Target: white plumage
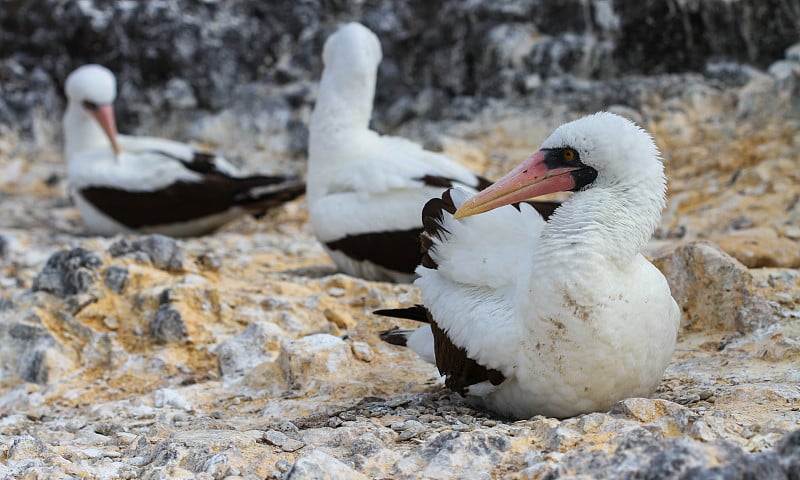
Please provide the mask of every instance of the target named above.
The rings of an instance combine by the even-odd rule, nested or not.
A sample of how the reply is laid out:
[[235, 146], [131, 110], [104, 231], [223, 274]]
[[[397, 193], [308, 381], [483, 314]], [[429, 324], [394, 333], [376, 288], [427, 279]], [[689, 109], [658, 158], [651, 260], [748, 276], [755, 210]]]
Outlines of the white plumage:
[[155, 232], [177, 236], [195, 235], [207, 232], [246, 212], [261, 213], [267, 208], [303, 194], [303, 183], [295, 176], [242, 176], [233, 165], [220, 156], [198, 151], [184, 143], [152, 137], [117, 135], [112, 106], [116, 96], [116, 81], [110, 70], [98, 65], [85, 65], [71, 73], [65, 84], [68, 104], [63, 121], [68, 179], [74, 200], [90, 233], [106, 235], [132, 231]]
[[[449, 192], [459, 220], [444, 210], [435, 229], [425, 229], [433, 244], [427, 252], [434, 264], [419, 267], [416, 282], [432, 321], [454, 345], [483, 368], [499, 371], [504, 378], [502, 382], [463, 383], [453, 349], [436, 349], [436, 362], [453, 386], [500, 414], [523, 418], [538, 414], [560, 417], [607, 409], [622, 398], [648, 395], [655, 389], [674, 351], [680, 313], [663, 275], [639, 253], [653, 232], [665, 202], [665, 179], [658, 151], [650, 136], [630, 121], [609, 113], [598, 113], [561, 126], [544, 143], [540, 151], [493, 186], [470, 199], [471, 193], [455, 189]], [[530, 194], [534, 188], [539, 193], [563, 189], [579, 190], [545, 222], [531, 207], [506, 205]], [[410, 332], [386, 332], [391, 336], [404, 335], [408, 346], [430, 360], [433, 337], [429, 326]]]
[[[381, 135], [369, 129], [378, 66], [382, 57], [379, 40], [373, 32], [359, 23], [349, 23], [342, 26], [326, 40], [323, 53], [324, 68], [310, 125], [308, 180], [308, 203], [314, 233], [343, 272], [356, 276], [378, 280], [411, 281], [416, 262], [392, 262], [392, 258], [381, 258], [381, 254], [391, 257], [392, 251], [411, 250], [410, 257], [419, 249], [418, 244], [409, 245], [392, 232], [421, 231], [420, 210], [427, 200], [440, 194], [447, 186], [431, 184], [431, 178], [472, 189], [479, 187], [482, 180], [472, 172], [442, 154], [425, 150], [418, 144], [402, 138]], [[386, 233], [380, 240], [363, 236], [373, 233]], [[346, 245], [334, 244], [346, 238], [353, 240]], [[401, 238], [414, 238], [408, 234]]]

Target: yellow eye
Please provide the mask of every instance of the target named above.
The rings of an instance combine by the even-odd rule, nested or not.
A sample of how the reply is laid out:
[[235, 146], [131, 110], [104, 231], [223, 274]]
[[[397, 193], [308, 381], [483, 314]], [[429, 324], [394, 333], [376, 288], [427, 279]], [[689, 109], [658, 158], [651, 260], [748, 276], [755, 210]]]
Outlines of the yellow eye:
[[569, 162], [574, 160], [576, 157], [576, 152], [572, 149], [566, 148], [568, 149], [563, 150], [562, 156], [564, 160]]

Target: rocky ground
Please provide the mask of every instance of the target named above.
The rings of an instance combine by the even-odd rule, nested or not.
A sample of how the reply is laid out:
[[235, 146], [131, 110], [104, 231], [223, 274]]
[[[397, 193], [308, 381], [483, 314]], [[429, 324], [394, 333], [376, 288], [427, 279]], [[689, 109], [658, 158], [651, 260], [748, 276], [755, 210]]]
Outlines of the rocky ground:
[[[0, 61], [0, 77], [7, 94], [0, 108], [0, 478], [292, 478], [589, 478], [796, 479], [800, 470], [800, 95], [800, 44], [770, 63], [755, 66], [672, 57], [668, 61], [702, 66], [703, 73], [675, 73], [672, 67], [640, 64], [641, 72], [623, 66], [648, 55], [647, 48], [622, 58], [609, 39], [635, 35], [636, 14], [602, 17], [608, 2], [593, 1], [595, 36], [551, 35], [549, 51], [534, 41], [519, 56], [496, 57], [518, 43], [523, 26], [484, 29], [486, 18], [512, 19], [529, 14], [515, 9], [521, 2], [500, 2], [490, 8], [467, 2], [448, 2], [458, 15], [476, 15], [471, 27], [493, 39], [472, 68], [494, 74], [471, 86], [466, 72], [452, 70], [454, 86], [442, 79], [458, 55], [445, 49], [429, 67], [399, 62], [382, 71], [397, 99], [380, 96], [377, 126], [441, 150], [495, 179], [532, 152], [557, 124], [603, 107], [634, 118], [654, 134], [663, 154], [669, 180], [668, 206], [647, 254], [667, 277], [684, 314], [676, 356], [653, 397], [623, 400], [611, 410], [562, 420], [540, 417], [514, 422], [475, 409], [445, 389], [435, 369], [404, 350], [381, 342], [376, 333], [395, 324], [370, 312], [377, 308], [411, 304], [419, 299], [414, 286], [364, 281], [339, 274], [311, 234], [304, 197], [259, 219], [242, 218], [203, 238], [177, 240], [156, 236], [89, 237], [82, 234], [80, 219], [69, 198], [57, 134], [60, 96], [49, 86], [68, 69], [63, 56], [54, 55], [50, 75], [29, 69], [29, 56]], [[249, 171], [303, 171], [305, 123], [315, 91], [310, 76], [296, 72], [309, 65], [274, 54], [282, 85], [253, 83], [233, 91], [221, 106], [195, 94], [211, 87], [180, 80], [142, 90], [145, 80], [128, 68], [122, 76], [135, 85], [121, 91], [131, 101], [120, 123], [142, 132], [171, 134], [216, 146]], [[387, 38], [389, 52], [398, 53], [415, 33], [404, 9], [390, 13], [383, 2], [372, 2], [364, 14]], [[68, 20], [94, 11], [91, 27], [74, 28], [69, 39], [120, 34], [92, 2], [53, 2]], [[594, 72], [605, 52], [615, 59], [616, 70], [571, 76], [568, 61], [583, 41], [592, 46], [582, 66]], [[729, 44], [762, 61], [775, 48], [772, 35], [788, 27], [781, 22], [750, 45]], [[666, 17], [723, 25], [727, 14], [715, 17], [690, 1]], [[518, 75], [514, 67], [545, 68], [542, 52], [562, 52], [545, 75]], [[718, 54], [727, 46], [679, 32], [672, 37]], [[416, 65], [430, 88], [418, 94], [402, 94]], [[189, 8], [183, 21], [200, 25], [216, 1]], [[152, 2], [143, 28], [160, 15], [178, 15], [169, 2]], [[211, 31], [183, 29], [211, 41], [235, 23], [225, 16]], [[745, 0], [724, 2], [733, 18], [745, 7], [756, 20], [764, 12]], [[319, 24], [299, 37], [310, 52], [322, 37]], [[194, 63], [162, 58], [192, 81]], [[122, 49], [119, 66], [154, 52]], [[278, 51], [292, 40], [276, 34], [270, 47]], [[233, 67], [247, 69], [251, 57], [238, 56]], [[47, 28], [30, 37], [34, 43], [50, 38]], [[21, 130], [8, 127], [7, 118], [23, 118]], [[34, 89], [16, 88], [33, 72]], [[10, 2], [20, 13], [31, 2]], [[119, 23], [134, 21], [121, 10]], [[148, 98], [157, 110], [147, 117]]]

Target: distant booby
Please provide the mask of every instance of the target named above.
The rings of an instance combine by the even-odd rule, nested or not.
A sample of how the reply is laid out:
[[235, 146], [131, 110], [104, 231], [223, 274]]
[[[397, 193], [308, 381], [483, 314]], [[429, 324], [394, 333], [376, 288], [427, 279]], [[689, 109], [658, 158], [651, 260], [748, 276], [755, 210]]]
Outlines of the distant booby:
[[[657, 385], [674, 351], [680, 312], [663, 275], [639, 253], [655, 229], [665, 202], [665, 179], [659, 153], [650, 135], [632, 122], [611, 113], [599, 113], [562, 125], [544, 142], [540, 150], [492, 186], [470, 198], [469, 192], [455, 188], [426, 204], [423, 211], [425, 253], [415, 283], [420, 288], [424, 306], [375, 312], [382, 315], [415, 319], [429, 324], [415, 330], [388, 330], [381, 337], [391, 343], [408, 346], [437, 366], [448, 387], [502, 415], [525, 419], [538, 414], [561, 417], [609, 409], [615, 402], [628, 397], [649, 395]], [[555, 191], [576, 191], [546, 222], [526, 203], [513, 208], [509, 204]]]
[[[491, 183], [444, 155], [423, 149], [421, 145], [403, 138], [381, 135], [369, 129], [378, 67], [382, 57], [380, 42], [372, 31], [358, 23], [349, 23], [342, 26], [326, 40], [323, 51], [324, 68], [309, 129], [308, 202], [313, 231], [342, 272], [367, 279], [411, 282], [421, 257], [419, 238], [422, 228], [419, 211], [430, 198], [437, 197], [448, 187], [459, 186], [474, 191], [484, 188]], [[548, 213], [558, 204], [543, 202], [537, 207]]]
[[93, 234], [110, 235], [125, 232], [154, 232], [175, 236], [187, 236], [203, 234], [246, 212], [259, 214], [270, 208], [301, 195], [304, 191], [303, 181], [293, 176], [240, 176], [234, 167], [220, 156], [197, 151], [185, 144], [158, 138], [117, 135], [113, 107], [116, 94], [116, 81], [110, 70], [98, 65], [86, 65], [69, 74], [65, 84], [68, 105], [63, 121], [68, 178], [73, 197], [88, 231]]

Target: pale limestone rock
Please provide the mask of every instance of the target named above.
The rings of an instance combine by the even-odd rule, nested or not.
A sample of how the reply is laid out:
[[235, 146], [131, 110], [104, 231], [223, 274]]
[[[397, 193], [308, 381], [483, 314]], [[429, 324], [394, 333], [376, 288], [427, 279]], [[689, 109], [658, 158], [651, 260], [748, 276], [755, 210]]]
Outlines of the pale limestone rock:
[[156, 391], [153, 404], [157, 408], [167, 407], [167, 406], [185, 410], [191, 410], [192, 406], [186, 398], [178, 392], [171, 389], [163, 388]]
[[278, 447], [286, 452], [294, 452], [304, 447], [305, 443], [299, 440], [288, 437], [285, 433], [270, 429], [264, 433], [263, 438], [264, 441], [269, 444]]
[[341, 479], [366, 480], [368, 477], [359, 473], [340, 461], [320, 450], [314, 450], [313, 452], [297, 460], [286, 476], [286, 480], [336, 480]]
[[445, 479], [456, 477], [461, 478], [490, 478], [489, 472], [493, 465], [512, 444], [506, 437], [479, 432], [471, 433], [448, 432], [437, 435], [426, 442], [420, 449], [399, 462], [396, 466], [399, 474], [406, 478], [416, 471], [422, 478]]
[[712, 244], [703, 242], [694, 242], [678, 246], [672, 251], [653, 259], [654, 264], [665, 274], [674, 297], [683, 311], [683, 327], [690, 329], [717, 329], [747, 332], [775, 322], [773, 311], [755, 287], [753, 278], [744, 265], [720, 250]]
[[672, 402], [660, 399], [634, 398], [630, 398], [621, 401], [614, 405], [609, 414], [631, 418], [643, 423], [650, 423], [667, 416], [673, 416], [679, 412], [685, 412], [689, 410], [685, 407]]
[[331, 387], [328, 383], [338, 371], [347, 371], [352, 362], [352, 357], [348, 343], [337, 337], [327, 334], [316, 334], [307, 336], [283, 345], [278, 358], [279, 363], [290, 388], [293, 392], [306, 395], [330, 391]]
[[5, 457], [9, 460], [19, 460], [40, 457], [47, 454], [48, 450], [46, 445], [41, 440], [29, 435], [23, 435], [13, 439], [11, 444], [8, 449]]
[[350, 316], [339, 311], [329, 308], [328, 308], [323, 311], [325, 318], [334, 324], [338, 327], [342, 329], [349, 329], [355, 327], [356, 323]]
[[356, 359], [363, 361], [368, 363], [372, 361], [374, 357], [373, 351], [367, 343], [363, 342], [354, 341], [351, 345], [352, 352]]
[[274, 360], [277, 356], [281, 339], [287, 337], [286, 333], [276, 325], [271, 323], [257, 321], [250, 324], [239, 334], [221, 343], [216, 349], [220, 374], [225, 377], [235, 377], [244, 375], [249, 371], [261, 363]]
[[719, 235], [711, 237], [712, 241], [717, 244], [719, 248], [743, 263], [748, 268], [778, 267], [789, 268], [800, 268], [800, 243], [779, 236], [774, 229], [763, 227], [750, 229], [736, 230], [725, 235]]

